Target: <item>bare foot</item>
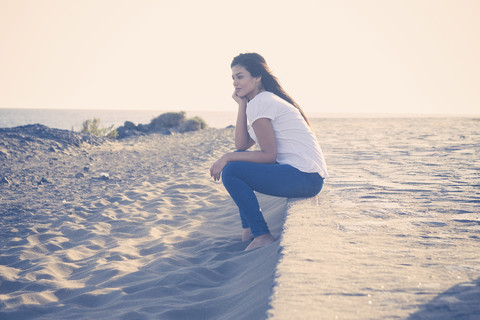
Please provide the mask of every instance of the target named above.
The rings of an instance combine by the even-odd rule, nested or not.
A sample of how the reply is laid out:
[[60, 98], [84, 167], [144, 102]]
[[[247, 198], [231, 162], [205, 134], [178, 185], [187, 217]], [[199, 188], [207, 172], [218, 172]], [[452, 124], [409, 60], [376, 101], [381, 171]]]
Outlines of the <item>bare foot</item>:
[[253, 240], [253, 236], [250, 228], [245, 228], [243, 229], [242, 230], [242, 241], [249, 241]]
[[267, 246], [271, 244], [275, 241], [272, 235], [268, 233], [269, 234], [266, 234], [256, 237], [245, 250], [246, 251], [248, 251], [256, 248], [263, 247]]

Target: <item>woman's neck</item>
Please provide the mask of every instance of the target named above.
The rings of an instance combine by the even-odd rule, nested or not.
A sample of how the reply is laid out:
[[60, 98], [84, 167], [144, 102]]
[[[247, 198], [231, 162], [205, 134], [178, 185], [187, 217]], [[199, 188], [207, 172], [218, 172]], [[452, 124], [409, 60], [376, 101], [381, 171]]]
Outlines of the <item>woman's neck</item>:
[[262, 88], [261, 88], [250, 98], [247, 97], [247, 101], [249, 102], [250, 101], [256, 96], [262, 92], [266, 91]]

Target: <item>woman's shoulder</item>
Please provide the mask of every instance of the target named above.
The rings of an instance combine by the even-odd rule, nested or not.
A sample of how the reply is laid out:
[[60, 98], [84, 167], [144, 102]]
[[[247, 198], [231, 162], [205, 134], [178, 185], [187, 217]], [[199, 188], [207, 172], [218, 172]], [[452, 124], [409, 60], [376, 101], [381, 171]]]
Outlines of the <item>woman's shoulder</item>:
[[253, 121], [257, 118], [262, 117], [267, 117], [272, 119], [276, 117], [278, 113], [278, 108], [274, 98], [275, 95], [273, 93], [266, 91], [262, 91], [255, 96], [252, 100], [250, 100], [247, 106], [247, 116], [249, 121]]
[[264, 104], [272, 105], [285, 104], [289, 102], [287, 102], [275, 94], [269, 91], [263, 91], [259, 93], [250, 101], [250, 103], [255, 104], [259, 104], [266, 105]]
[[248, 107], [247, 110], [250, 109], [251, 111], [256, 110], [265, 110], [278, 109], [279, 104], [277, 100], [277, 96], [274, 93], [266, 91], [263, 91], [259, 93], [248, 103]]
[[273, 93], [269, 91], [263, 91], [259, 93], [254, 97], [257, 98], [259, 99], [257, 100], [268, 100], [275, 99], [275, 100], [279, 97]]

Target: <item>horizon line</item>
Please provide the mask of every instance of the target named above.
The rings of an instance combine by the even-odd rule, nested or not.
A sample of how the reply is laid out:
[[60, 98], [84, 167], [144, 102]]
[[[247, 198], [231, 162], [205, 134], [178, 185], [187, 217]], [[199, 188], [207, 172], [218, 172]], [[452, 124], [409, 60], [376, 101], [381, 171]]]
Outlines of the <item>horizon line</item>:
[[[386, 118], [391, 117], [395, 118], [404, 117], [410, 118], [411, 117], [480, 117], [480, 113], [433, 113], [423, 112], [419, 113], [409, 112], [402, 113], [386, 112], [324, 112], [303, 110], [311, 118], [343, 118], [347, 117], [360, 118]], [[224, 110], [212, 109], [196, 110], [185, 108], [180, 110], [148, 108], [121, 108], [117, 109], [107, 108], [63, 108], [53, 107], [45, 108], [23, 107], [0, 107], [0, 109], [21, 110], [35, 110], [40, 111], [44, 110], [71, 111], [147, 111], [170, 112], [209, 112], [236, 113], [236, 110]]]

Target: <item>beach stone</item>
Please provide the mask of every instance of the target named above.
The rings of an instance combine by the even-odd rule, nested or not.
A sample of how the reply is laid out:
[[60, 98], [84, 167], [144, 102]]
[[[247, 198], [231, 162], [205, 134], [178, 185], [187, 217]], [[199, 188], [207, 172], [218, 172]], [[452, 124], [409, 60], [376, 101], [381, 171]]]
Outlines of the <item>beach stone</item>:
[[117, 128], [117, 139], [121, 139], [133, 136], [141, 136], [145, 135], [148, 130], [148, 128], [143, 125], [139, 125], [143, 131], [139, 131], [137, 130], [138, 126], [133, 129], [127, 129], [123, 126]]
[[88, 164], [84, 166], [83, 169], [84, 172], [89, 172], [90, 168], [90, 165]]
[[143, 132], [149, 132], [151, 130], [151, 126], [147, 124], [148, 125], [144, 124], [139, 124], [136, 128], [138, 131]]
[[110, 178], [109, 174], [104, 172], [103, 171], [100, 175], [100, 179], [103, 180], [109, 180]]
[[42, 177], [40, 181], [39, 180], [38, 185], [41, 185], [45, 183], [50, 183], [50, 181], [44, 177]]
[[125, 137], [126, 131], [125, 127], [123, 126], [119, 126], [117, 129], [117, 138], [121, 138]]
[[75, 177], [78, 178], [83, 178], [84, 176], [84, 174], [80, 172], [79, 172], [75, 174]]
[[123, 125], [124, 129], [129, 130], [134, 130], [136, 129], [136, 125], [133, 122], [129, 121], [125, 121], [124, 126]]

